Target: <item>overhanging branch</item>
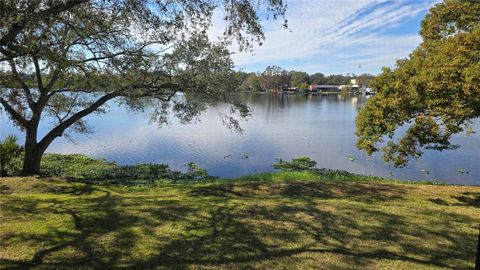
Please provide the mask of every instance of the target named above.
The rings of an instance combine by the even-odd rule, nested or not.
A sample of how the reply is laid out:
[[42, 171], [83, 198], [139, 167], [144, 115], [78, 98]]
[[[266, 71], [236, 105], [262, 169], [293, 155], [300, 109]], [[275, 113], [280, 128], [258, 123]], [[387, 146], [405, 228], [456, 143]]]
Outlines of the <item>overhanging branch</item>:
[[[5, 46], [15, 41], [18, 34], [29, 26], [29, 22], [35, 22], [42, 21], [49, 17], [54, 16], [72, 8], [81, 4], [89, 1], [87, 0], [67, 0], [58, 2], [58, 4], [44, 10], [42, 10], [34, 14], [26, 13], [26, 15], [16, 23], [11, 24], [9, 29], [6, 34], [0, 37], [0, 45]], [[32, 4], [31, 8], [34, 8], [34, 4]]]
[[[163, 84], [152, 86], [154, 85], [139, 84], [128, 87], [123, 90], [109, 93], [103, 96], [86, 108], [74, 114], [64, 121], [60, 123], [54, 128], [39, 142], [39, 146], [42, 149], [46, 149], [51, 142], [57, 137], [61, 136], [65, 130], [84, 117], [95, 111], [111, 99], [122, 96], [129, 97], [127, 96], [133, 97], [124, 90], [140, 88], [150, 90], [143, 93], [134, 94], [134, 97], [148, 97], [157, 98], [165, 102], [170, 101], [173, 96], [179, 91], [179, 85], [171, 83], [163, 83]], [[75, 90], [60, 89], [52, 92], [48, 95], [51, 96], [57, 93], [68, 92], [75, 92]], [[163, 89], [171, 89], [171, 91], [167, 93], [155, 93], [150, 91], [159, 91]]]
[[12, 116], [12, 118], [16, 120], [22, 127], [26, 127], [27, 125], [27, 120], [19, 113], [12, 107], [8, 103], [6, 100], [1, 97], [0, 98], [0, 102], [8, 113]]
[[73, 125], [77, 121], [93, 112], [110, 100], [121, 95], [119, 92], [113, 92], [103, 96], [86, 108], [74, 114], [69, 118], [52, 129], [39, 143], [39, 147], [42, 149], [46, 149], [51, 142], [57, 137], [61, 136], [66, 129]]

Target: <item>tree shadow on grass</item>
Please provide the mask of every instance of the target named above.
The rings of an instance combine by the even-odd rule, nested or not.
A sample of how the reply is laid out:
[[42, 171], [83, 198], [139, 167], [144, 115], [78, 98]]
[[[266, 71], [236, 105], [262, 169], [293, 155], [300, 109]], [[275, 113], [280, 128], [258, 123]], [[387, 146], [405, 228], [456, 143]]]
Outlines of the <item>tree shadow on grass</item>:
[[67, 181], [63, 180], [48, 178], [35, 178], [33, 179], [24, 180], [31, 183], [24, 185], [17, 186], [17, 182], [12, 181], [12, 182], [7, 184], [2, 182], [0, 185], [0, 194], [29, 194], [33, 193], [46, 194], [54, 194], [65, 195], [65, 194], [78, 196], [85, 195], [90, 195], [94, 193], [103, 193], [105, 190], [98, 188], [100, 186], [95, 185], [91, 182], [87, 181], [73, 180], [71, 179]]
[[[424, 226], [415, 226], [418, 231], [412, 235], [404, 228], [410, 226], [401, 216], [378, 211], [345, 207], [344, 209], [324, 210], [312, 203], [306, 202], [295, 206], [280, 204], [269, 206], [253, 205], [249, 207], [227, 204], [211, 208], [211, 216], [188, 226], [185, 231], [193, 232], [182, 238], [173, 240], [158, 247], [157, 254], [146, 260], [135, 260], [134, 265], [141, 268], [150, 269], [158, 267], [168, 269], [185, 269], [192, 265], [215, 266], [222, 268], [243, 268], [264, 262], [271, 263], [282, 258], [300, 256], [305, 253], [323, 254], [328, 253], [338, 255], [348, 262], [347, 270], [353, 266], [368, 269], [375, 260], [393, 260], [406, 261], [432, 267], [444, 267], [454, 269], [465, 269], [463, 265], [455, 265], [450, 259], [473, 261], [474, 255], [473, 246], [475, 237], [469, 237], [453, 231], [449, 229], [449, 223], [436, 224], [435, 229]], [[433, 239], [447, 244], [436, 246], [418, 246], [427, 239]], [[408, 241], [405, 236], [418, 238], [416, 241]], [[467, 216], [452, 217], [463, 221]], [[342, 269], [337, 265], [331, 265], [331, 268]], [[374, 219], [372, 223], [367, 222]]]
[[211, 185], [204, 187], [200, 187], [193, 190], [190, 194], [200, 196], [211, 196], [226, 197], [233, 196], [244, 197], [267, 196], [294, 197], [306, 197], [326, 199], [348, 198], [349, 200], [353, 200], [365, 202], [372, 202], [402, 199], [409, 189], [398, 185], [393, 185], [385, 184], [377, 185], [365, 183], [308, 182], [295, 182], [271, 183], [251, 183]]
[[430, 199], [429, 200], [429, 201], [439, 205], [448, 206], [466, 206], [480, 208], [480, 192], [464, 192], [457, 196], [452, 196], [453, 199], [457, 201], [450, 203], [440, 198]]
[[[217, 185], [193, 189], [186, 197], [161, 198], [151, 194], [134, 197], [116, 195], [104, 190], [102, 194], [73, 197], [69, 200], [48, 197], [44, 199], [12, 197], [2, 202], [2, 212], [7, 218], [15, 220], [27, 217], [40, 222], [57, 218], [71, 225], [53, 226], [44, 231], [10, 232], [3, 234], [1, 245], [5, 248], [22, 248], [34, 247], [35, 251], [28, 260], [3, 258], [0, 262], [3, 269], [26, 269], [31, 268], [54, 269], [62, 268], [113, 269], [183, 269], [191, 267], [250, 268], [257, 266], [271, 269], [273, 260], [278, 263], [289, 257], [287, 268], [312, 257], [333, 254], [348, 262], [344, 266], [325, 263], [324, 268], [348, 269], [353, 265], [358, 268], [369, 268], [373, 262], [380, 260], [401, 260], [432, 267], [444, 267], [454, 269], [466, 268], [463, 262], [474, 260], [475, 236], [456, 231], [452, 224], [474, 222], [469, 216], [449, 214], [446, 219], [431, 223], [411, 224], [404, 216], [366, 207], [363, 203], [388, 203], [397, 200], [402, 200], [406, 191], [403, 187], [363, 185], [318, 184], [306, 183], [305, 188], [298, 183], [279, 184]], [[333, 204], [324, 199], [341, 199], [346, 198], [362, 203]], [[433, 238], [438, 245], [421, 245]], [[148, 252], [138, 252], [148, 243]], [[82, 194], [78, 191], [65, 194]]]
[[460, 202], [459, 203], [455, 205], [468, 206], [470, 206], [480, 208], [480, 192], [463, 192], [460, 196], [456, 196], [455, 199], [456, 199]]

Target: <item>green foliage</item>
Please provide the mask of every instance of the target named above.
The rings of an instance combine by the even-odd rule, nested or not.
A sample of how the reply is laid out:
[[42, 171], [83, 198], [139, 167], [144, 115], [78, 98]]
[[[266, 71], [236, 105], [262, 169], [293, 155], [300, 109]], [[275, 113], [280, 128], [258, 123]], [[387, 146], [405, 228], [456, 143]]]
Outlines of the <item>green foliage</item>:
[[325, 82], [326, 84], [335, 85], [346, 85], [350, 84], [351, 77], [347, 75], [347, 76], [340, 74], [333, 74], [326, 77]]
[[249, 88], [248, 85], [244, 85], [244, 84], [248, 79], [250, 77], [250, 73], [248, 73], [241, 71], [237, 71], [235, 72], [234, 73], [234, 80], [235, 88], [240, 91], [247, 91], [251, 90], [247, 88]]
[[21, 158], [23, 150], [23, 147], [17, 144], [18, 139], [15, 135], [10, 135], [5, 137], [3, 141], [0, 141], [0, 176], [17, 175], [21, 172]]
[[308, 73], [301, 71], [290, 71], [289, 73], [290, 79], [290, 83], [291, 87], [294, 87], [305, 88], [304, 85], [307, 85], [307, 89], [310, 82], [310, 77]]
[[[105, 113], [103, 105], [112, 99], [134, 110], [141, 110], [147, 98], [155, 108], [152, 119], [164, 125], [170, 112], [182, 122], [192, 121], [210, 105], [221, 102], [232, 105], [232, 114], [238, 111], [241, 117], [248, 116], [248, 109], [233, 93], [239, 85], [234, 70], [228, 46], [236, 41], [240, 50], [250, 49], [265, 38], [260, 18], [271, 15], [276, 19], [284, 16], [287, 6], [282, 0], [245, 0], [238, 4], [234, 1], [224, 1], [220, 4], [210, 0], [176, 0], [166, 1], [134, 0], [82, 1], [18, 0], [14, 1], [2, 1], [0, 5], [0, 66], [8, 66], [9, 72], [0, 74], [0, 103], [14, 123], [26, 133], [24, 174], [37, 174], [41, 157], [55, 139], [67, 132], [87, 133], [89, 130], [84, 118], [91, 113]], [[222, 38], [212, 41], [208, 36], [215, 9], [224, 9], [225, 30]], [[46, 115], [55, 121], [43, 138], [37, 138], [39, 124]], [[230, 117], [228, 127], [238, 129], [238, 122]], [[176, 93], [183, 92], [181, 99]]]
[[301, 71], [288, 71], [276, 66], [269, 66], [265, 71], [257, 73], [252, 73], [248, 74], [241, 72], [236, 72], [236, 80], [239, 90], [244, 91], [252, 91], [257, 92], [269, 90], [278, 90], [284, 88], [285, 86], [303, 89], [308, 89], [310, 84], [331, 85], [349, 85], [352, 78], [356, 78], [359, 82], [359, 85], [368, 86], [370, 81], [374, 76], [370, 74], [362, 74], [358, 76], [348, 74], [346, 75], [338, 74], [330, 75], [327, 77], [321, 73], [316, 73], [310, 76], [308, 73]]
[[276, 91], [280, 90], [289, 85], [290, 81], [289, 72], [278, 66], [272, 65], [274, 66], [269, 66], [260, 74], [259, 79], [261, 88], [269, 91], [276, 90]]
[[[157, 182], [173, 182], [181, 180], [190, 179], [189, 176], [185, 175], [178, 171], [174, 171], [170, 170], [168, 165], [164, 164], [137, 164], [139, 165], [121, 166], [117, 166], [110, 170], [105, 171], [102, 175], [96, 178], [98, 180], [111, 182], [119, 184], [149, 184]], [[200, 180], [204, 180], [201, 177]]]
[[298, 88], [303, 89], [308, 89], [309, 85], [308, 83], [304, 82], [300, 84], [299, 83]]
[[209, 176], [207, 170], [198, 166], [196, 163], [192, 162], [186, 164], [187, 170], [187, 172], [183, 175], [186, 176], [188, 180], [189, 179], [198, 180], [213, 179], [213, 177]]
[[108, 172], [116, 168], [116, 164], [99, 159], [95, 159], [79, 154], [70, 154], [66, 155], [62, 154], [46, 154], [42, 159], [41, 167], [43, 175], [77, 178], [99, 178], [103, 176]]
[[[480, 19], [480, 1], [468, 1], [448, 0], [433, 7], [423, 21], [421, 31], [423, 42], [407, 59], [398, 60], [395, 69], [384, 68], [382, 73], [369, 84], [377, 93], [360, 111], [356, 121], [358, 141], [356, 146], [370, 154], [382, 150], [386, 161], [391, 162], [396, 166], [403, 166], [408, 163], [409, 157], [418, 158], [423, 154], [423, 149], [445, 150], [458, 148], [458, 145], [452, 145], [450, 141], [452, 135], [463, 132], [470, 133], [471, 121], [480, 116]], [[400, 132], [400, 126], [407, 130]]]
[[187, 164], [187, 172], [184, 174], [178, 171], [172, 171], [167, 164], [140, 164], [136, 165], [120, 166], [112, 162], [108, 162], [104, 160], [91, 158], [84, 155], [76, 154], [64, 155], [66, 154], [46, 154], [42, 160], [42, 165], [41, 167], [43, 175], [81, 179], [122, 184], [145, 184], [159, 182], [159, 181], [170, 182], [184, 181], [197, 180], [195, 181], [214, 179], [214, 177], [208, 175], [207, 171], [194, 163]]
[[364, 175], [353, 173], [343, 170], [338, 170], [323, 168], [314, 168], [309, 170], [295, 171], [269, 172], [253, 174], [233, 179], [217, 180], [223, 183], [231, 183], [232, 181], [239, 182], [271, 182], [294, 181], [303, 181], [308, 182], [317, 181], [340, 182], [345, 183], [350, 182], [381, 183], [386, 183], [391, 184], [395, 183], [400, 184], [405, 184], [438, 185], [447, 185], [443, 182], [425, 181], [411, 181], [407, 182], [404, 180], [399, 180], [369, 175]]
[[278, 169], [282, 171], [302, 171], [309, 170], [313, 169], [316, 165], [316, 161], [312, 160], [308, 157], [298, 157], [300, 158], [295, 158], [290, 162], [279, 159], [277, 161], [273, 166], [276, 169]]
[[320, 73], [316, 73], [310, 76], [310, 80], [312, 84], [317, 84], [322, 85], [327, 83], [326, 78], [324, 74]]
[[240, 87], [239, 87], [241, 91], [262, 92], [266, 90], [264, 89], [263, 89], [260, 83], [260, 79], [257, 75], [256, 73], [250, 73], [246, 79], [241, 83]]

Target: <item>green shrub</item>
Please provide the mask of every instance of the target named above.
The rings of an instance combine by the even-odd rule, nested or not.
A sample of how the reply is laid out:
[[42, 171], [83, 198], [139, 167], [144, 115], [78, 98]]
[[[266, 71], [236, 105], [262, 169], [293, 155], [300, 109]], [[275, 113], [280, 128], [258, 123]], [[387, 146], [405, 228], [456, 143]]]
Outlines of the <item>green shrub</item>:
[[285, 161], [281, 159], [277, 159], [277, 162], [273, 164], [273, 168], [283, 171], [301, 171], [310, 170], [314, 169], [316, 165], [316, 161], [312, 160], [308, 157], [300, 157], [298, 158], [293, 158], [291, 162]]
[[105, 171], [102, 178], [112, 182], [126, 184], [148, 184], [160, 181], [166, 181], [173, 182], [178, 180], [182, 178], [182, 173], [177, 171], [171, 171], [168, 165], [164, 164], [143, 163], [143, 164], [123, 166], [116, 166], [113, 170]]
[[187, 173], [184, 175], [188, 178], [186, 179], [200, 180], [204, 180], [210, 178], [211, 178], [208, 174], [206, 169], [200, 167], [196, 164], [197, 163], [191, 162], [187, 164], [186, 165], [187, 169]]
[[113, 162], [109, 162], [102, 159], [94, 159], [84, 155], [78, 154], [45, 154], [42, 160], [41, 169], [42, 175], [75, 178], [80, 179], [131, 185], [134, 184], [151, 184], [157, 182], [170, 182], [213, 179], [213, 177], [208, 175], [207, 171], [194, 163], [187, 164], [187, 172], [184, 174], [179, 171], [172, 171], [167, 164], [144, 164], [120, 166]]
[[2, 141], [0, 141], [0, 176], [18, 175], [21, 171], [21, 167], [22, 163], [21, 160], [23, 151], [23, 147], [17, 144], [18, 138], [13, 135], [9, 135]]
[[105, 174], [105, 172], [109, 171], [115, 168], [117, 164], [100, 159], [93, 159], [87, 156], [79, 154], [71, 154], [67, 155], [63, 154], [45, 154], [42, 159], [41, 168], [42, 175], [81, 178], [98, 178]]

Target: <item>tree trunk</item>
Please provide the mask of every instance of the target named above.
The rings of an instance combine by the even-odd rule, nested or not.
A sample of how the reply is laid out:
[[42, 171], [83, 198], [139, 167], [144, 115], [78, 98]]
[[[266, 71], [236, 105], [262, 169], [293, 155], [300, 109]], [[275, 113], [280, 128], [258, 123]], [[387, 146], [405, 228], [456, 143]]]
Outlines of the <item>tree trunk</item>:
[[22, 174], [25, 175], [36, 175], [40, 174], [40, 169], [41, 159], [43, 154], [44, 153], [39, 151], [38, 147], [30, 147], [29, 149], [25, 148], [25, 152], [23, 166]]
[[41, 159], [44, 152], [37, 143], [37, 136], [38, 124], [33, 123], [26, 128], [26, 134], [24, 150], [25, 151], [23, 164], [22, 175], [36, 175], [40, 174], [40, 169]]

